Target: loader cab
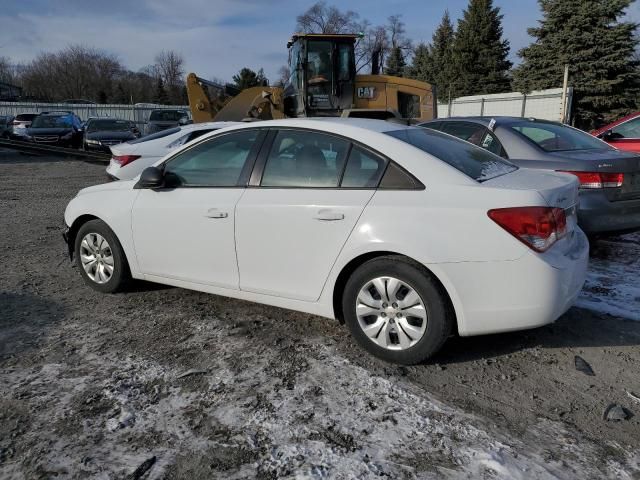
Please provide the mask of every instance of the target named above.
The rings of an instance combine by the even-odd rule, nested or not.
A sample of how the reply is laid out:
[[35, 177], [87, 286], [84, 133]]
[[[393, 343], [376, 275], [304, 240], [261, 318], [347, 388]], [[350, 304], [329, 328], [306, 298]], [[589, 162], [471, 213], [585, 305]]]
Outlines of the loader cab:
[[288, 117], [315, 116], [339, 116], [343, 110], [353, 108], [355, 77], [355, 45], [358, 35], [346, 34], [295, 34], [288, 43], [290, 77], [284, 88], [284, 112]]

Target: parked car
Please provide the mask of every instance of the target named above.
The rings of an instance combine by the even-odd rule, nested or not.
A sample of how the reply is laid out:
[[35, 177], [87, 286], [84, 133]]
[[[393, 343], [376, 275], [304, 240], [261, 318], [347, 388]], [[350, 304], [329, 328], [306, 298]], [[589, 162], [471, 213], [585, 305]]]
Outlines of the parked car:
[[147, 135], [178, 126], [186, 125], [192, 122], [190, 114], [187, 110], [179, 109], [159, 109], [150, 111], [150, 115], [145, 132]]
[[134, 123], [128, 120], [106, 117], [96, 117], [88, 120], [85, 124], [83, 129], [84, 133], [83, 146], [86, 150], [102, 151], [110, 153], [109, 147], [122, 143], [126, 141], [133, 140], [140, 137], [140, 133]]
[[8, 115], [0, 116], [0, 138], [4, 138], [6, 139], [10, 138], [12, 128], [12, 124], [14, 117]]
[[596, 130], [591, 133], [616, 148], [633, 152], [640, 153], [640, 112], [635, 112]]
[[452, 333], [474, 335], [535, 327], [552, 322], [572, 305], [584, 282], [588, 259], [588, 243], [575, 218], [578, 178], [568, 174], [521, 169], [496, 155], [448, 135], [422, 128], [369, 119], [289, 119], [240, 124], [211, 133], [179, 148], [143, 172], [139, 179], [84, 188], [65, 208], [66, 240], [85, 283], [101, 293], [123, 289], [130, 277], [282, 307], [345, 321], [356, 340], [373, 354], [389, 361], [409, 364], [419, 362], [435, 353]]
[[24, 140], [28, 133], [28, 129], [31, 125], [34, 118], [37, 117], [37, 114], [28, 113], [26, 114], [17, 114], [12, 123], [11, 128], [9, 135], [11, 139], [18, 140]]
[[110, 147], [112, 155], [106, 174], [113, 180], [125, 180], [132, 179], [139, 175], [145, 168], [150, 166], [175, 149], [209, 132], [235, 124], [237, 122], [207, 122], [169, 129]]
[[65, 147], [79, 148], [82, 144], [83, 135], [81, 119], [72, 112], [66, 111], [53, 111], [51, 112], [42, 112], [33, 120], [31, 125], [27, 130], [27, 135], [25, 139], [34, 143]]
[[605, 235], [640, 230], [640, 155], [620, 151], [582, 131], [556, 122], [510, 117], [466, 117], [460, 118], [440, 119], [422, 123], [421, 126], [441, 131], [468, 141], [502, 157], [521, 167], [570, 172], [580, 180], [580, 198], [578, 217], [581, 228], [589, 235]]

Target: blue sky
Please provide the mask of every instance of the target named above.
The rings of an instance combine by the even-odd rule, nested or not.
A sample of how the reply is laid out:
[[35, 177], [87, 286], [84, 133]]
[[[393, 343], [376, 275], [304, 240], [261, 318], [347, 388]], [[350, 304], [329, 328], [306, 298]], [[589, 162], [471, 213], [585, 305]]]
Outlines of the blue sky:
[[[242, 67], [263, 68], [269, 78], [275, 80], [280, 66], [287, 62], [286, 41], [295, 28], [295, 16], [306, 10], [315, 1], [287, 0], [108, 0], [103, 1], [77, 0], [3, 0], [0, 10], [0, 56], [8, 56], [16, 62], [27, 62], [42, 51], [54, 51], [74, 42], [114, 52], [127, 67], [136, 70], [153, 62], [154, 55], [160, 50], [171, 49], [181, 52], [186, 59], [186, 71], [195, 71], [201, 76], [228, 80]], [[342, 10], [353, 10], [373, 24], [382, 24], [390, 14], [401, 14], [409, 36], [415, 43], [429, 41], [446, 8], [454, 20], [459, 19], [468, 0], [388, 0], [381, 2], [366, 0], [341, 0], [327, 3], [336, 5]], [[512, 43], [511, 59], [517, 63], [517, 50], [531, 42], [525, 30], [536, 23], [540, 16], [537, 0], [494, 0], [502, 10], [505, 37]], [[630, 19], [640, 22], [640, 5], [636, 2], [627, 14]]]

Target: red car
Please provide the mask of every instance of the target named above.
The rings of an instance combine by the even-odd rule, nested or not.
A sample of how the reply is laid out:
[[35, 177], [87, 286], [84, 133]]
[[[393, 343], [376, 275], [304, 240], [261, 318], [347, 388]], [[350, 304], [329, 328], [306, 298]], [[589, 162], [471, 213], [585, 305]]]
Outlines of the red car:
[[634, 152], [640, 152], [640, 112], [635, 112], [590, 133], [600, 138], [616, 148]]

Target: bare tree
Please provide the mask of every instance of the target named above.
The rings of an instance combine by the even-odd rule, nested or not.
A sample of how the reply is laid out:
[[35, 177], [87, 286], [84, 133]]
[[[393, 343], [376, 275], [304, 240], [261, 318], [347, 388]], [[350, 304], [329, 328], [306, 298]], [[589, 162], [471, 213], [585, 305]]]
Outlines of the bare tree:
[[319, 1], [314, 4], [306, 11], [302, 14], [296, 17], [297, 23], [297, 31], [305, 33], [353, 33], [359, 17], [357, 13], [350, 11], [342, 12], [333, 6], [327, 6], [326, 1]]
[[111, 95], [114, 81], [123, 70], [122, 65], [114, 55], [95, 49], [77, 45], [72, 45], [59, 52], [55, 53], [41, 53], [29, 64], [25, 66], [22, 75], [22, 83], [25, 89], [30, 95], [45, 99], [57, 101], [72, 98], [76, 99], [80, 98], [106, 102]]
[[14, 83], [16, 75], [15, 67], [11, 61], [9, 57], [0, 56], [0, 82], [10, 83]]
[[289, 79], [291, 75], [290, 68], [286, 65], [284, 65], [279, 68], [278, 73], [278, 79], [274, 84], [274, 86], [284, 86]]
[[155, 60], [155, 65], [158, 74], [162, 79], [167, 90], [170, 102], [174, 104], [182, 103], [182, 92], [184, 85], [184, 59], [181, 53], [171, 50], [163, 51], [156, 55]]

